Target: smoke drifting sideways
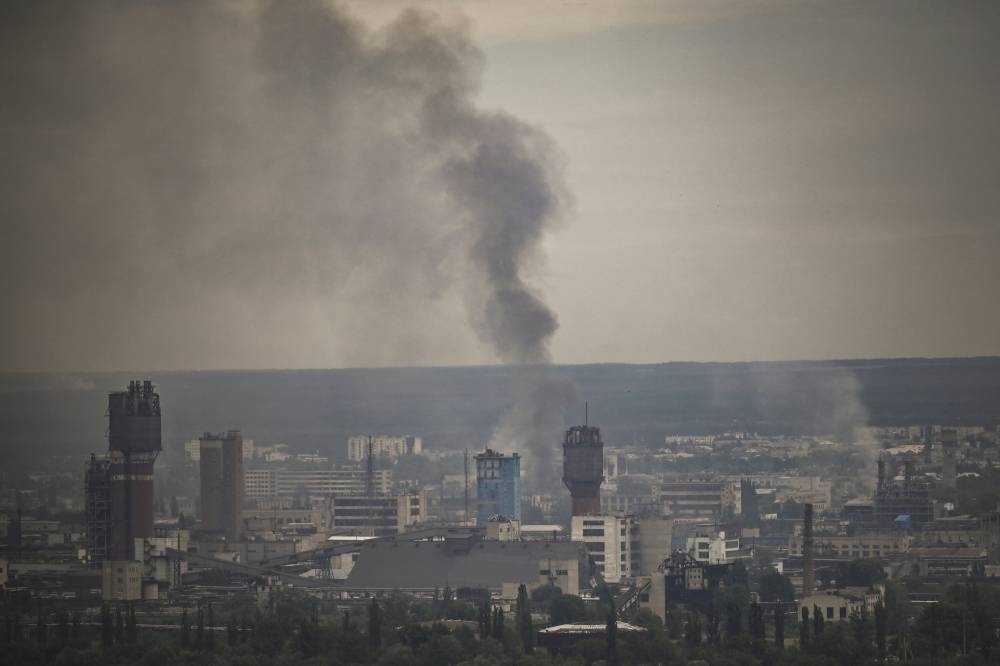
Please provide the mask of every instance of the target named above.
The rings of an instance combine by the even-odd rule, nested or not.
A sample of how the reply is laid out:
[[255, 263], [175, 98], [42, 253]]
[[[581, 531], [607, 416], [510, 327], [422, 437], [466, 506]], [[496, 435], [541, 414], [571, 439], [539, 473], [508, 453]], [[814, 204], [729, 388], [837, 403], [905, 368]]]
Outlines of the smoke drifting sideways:
[[876, 462], [880, 455], [880, 445], [873, 436], [870, 427], [870, 414], [864, 400], [862, 383], [856, 374], [849, 369], [832, 365], [817, 365], [794, 372], [758, 372], [751, 375], [745, 390], [754, 397], [755, 411], [766, 421], [781, 423], [799, 423], [797, 430], [830, 437], [842, 444], [850, 445], [841, 461], [842, 468], [836, 476], [845, 480], [843, 491], [853, 496], [865, 496], [874, 489]]
[[315, 365], [320, 358], [342, 365], [435, 364], [482, 353], [454, 323], [466, 319], [492, 359], [525, 368], [513, 411], [498, 431], [507, 441], [547, 450], [557, 447], [559, 408], [573, 399], [574, 389], [545, 372], [557, 318], [530, 282], [541, 261], [540, 241], [571, 207], [557, 150], [543, 132], [507, 114], [480, 110], [474, 103], [484, 63], [465, 26], [446, 24], [432, 14], [409, 10], [384, 27], [372, 31], [337, 6], [315, 1], [261, 3], [122, 3], [112, 1], [79, 3], [7, 2], [0, 11], [0, 212], [5, 239], [0, 255], [0, 305], [11, 315], [0, 333], [0, 367], [11, 369], [74, 369], [258, 367], [261, 357], [287, 367]]

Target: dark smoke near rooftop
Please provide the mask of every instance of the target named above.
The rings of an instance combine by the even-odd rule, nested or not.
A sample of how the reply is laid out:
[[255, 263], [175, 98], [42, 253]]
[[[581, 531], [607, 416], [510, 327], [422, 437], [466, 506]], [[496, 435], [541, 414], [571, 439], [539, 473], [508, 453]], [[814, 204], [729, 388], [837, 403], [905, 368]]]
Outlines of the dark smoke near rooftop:
[[[498, 361], [527, 366], [547, 363], [557, 319], [527, 279], [539, 260], [539, 241], [568, 205], [556, 153], [544, 133], [504, 113], [479, 110], [473, 102], [484, 60], [462, 26], [446, 25], [431, 14], [408, 10], [386, 27], [372, 32], [340, 9], [320, 2], [278, 2], [262, 4], [89, 2], [65, 4], [5, 3], [0, 24], [0, 123], [5, 149], [0, 160], [0, 216], [5, 220], [0, 303], [11, 316], [0, 335], [0, 366], [9, 369], [70, 369], [86, 357], [96, 370], [129, 367], [232, 367], [279, 348], [296, 365], [296, 349], [323, 347], [335, 364], [388, 365], [416, 357], [431, 365], [463, 343], [464, 318]], [[525, 391], [534, 410], [553, 401], [538, 396], [554, 383], [539, 368], [525, 373]], [[522, 443], [557, 438], [522, 433], [546, 420], [535, 413], [510, 420]]]

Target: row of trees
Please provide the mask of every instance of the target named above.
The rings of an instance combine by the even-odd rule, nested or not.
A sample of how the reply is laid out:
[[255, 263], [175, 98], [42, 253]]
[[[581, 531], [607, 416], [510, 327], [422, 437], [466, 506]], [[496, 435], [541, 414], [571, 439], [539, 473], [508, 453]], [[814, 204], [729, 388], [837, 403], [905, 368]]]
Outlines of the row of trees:
[[[1000, 594], [995, 590], [970, 585], [952, 587], [942, 601], [912, 613], [892, 585], [885, 603], [870, 616], [862, 613], [840, 622], [829, 622], [816, 607], [799, 618], [781, 612], [781, 606], [741, 602], [743, 595], [733, 591], [707, 610], [671, 610], [664, 622], [649, 610], [641, 610], [632, 621], [648, 630], [644, 635], [619, 634], [610, 602], [586, 605], [589, 617], [574, 618], [593, 621], [602, 612], [606, 636], [579, 641], [568, 655], [554, 656], [537, 648], [531, 609], [577, 607], [570, 597], [545, 588], [530, 594], [522, 586], [513, 612], [507, 613], [475, 601], [467, 601], [474, 619], [445, 626], [445, 619], [428, 619], [424, 604], [397, 592], [371, 601], [352, 615], [293, 591], [274, 595], [272, 602], [248, 614], [238, 605], [185, 612], [173, 631], [139, 631], [133, 607], [103, 607], [99, 623], [90, 629], [76, 617], [62, 615], [58, 621], [24, 625], [16, 615], [7, 615], [6, 647], [0, 651], [0, 664], [164, 664], [255, 664], [424, 664], [436, 666], [466, 664], [679, 664], [698, 659], [714, 664], [797, 666], [805, 664], [873, 664], [894, 659], [925, 663], [961, 660], [963, 664], [994, 664], [998, 659], [996, 618], [1000, 617]], [[213, 623], [217, 616], [226, 628], [225, 642], [220, 628]]]

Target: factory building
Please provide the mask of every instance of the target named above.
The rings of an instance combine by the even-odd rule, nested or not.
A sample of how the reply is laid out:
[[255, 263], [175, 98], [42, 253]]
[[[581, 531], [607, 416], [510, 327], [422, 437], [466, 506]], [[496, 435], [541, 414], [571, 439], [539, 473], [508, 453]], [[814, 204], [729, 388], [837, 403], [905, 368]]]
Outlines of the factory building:
[[886, 479], [883, 460], [878, 460], [877, 484], [873, 504], [872, 521], [875, 527], [883, 529], [897, 527], [897, 518], [906, 517], [906, 526], [918, 527], [933, 522], [939, 513], [939, 507], [931, 496], [931, 486], [925, 481], [915, 479], [913, 475], [913, 464], [909, 461], [904, 462], [903, 482]]
[[216, 434], [206, 433], [200, 438], [200, 458], [199, 462], [201, 495], [200, 528], [205, 531], [216, 532], [233, 541], [240, 537], [244, 494], [243, 463], [243, 444], [240, 430], [231, 430], [225, 433]]
[[402, 590], [407, 591], [440, 589], [444, 587], [486, 589], [499, 594], [501, 598], [514, 600], [519, 584], [525, 584], [529, 591], [540, 586], [555, 585], [565, 593], [577, 595], [592, 586], [592, 568], [587, 553], [582, 544], [564, 541], [540, 541], [510, 542], [482, 540], [480, 536], [471, 534], [431, 541], [389, 542], [366, 541], [358, 544], [357, 560], [347, 579], [348, 588], [378, 591]]
[[[826, 559], [835, 558], [853, 559], [886, 558], [903, 555], [908, 552], [913, 541], [912, 537], [902, 532], [894, 532], [882, 533], [874, 532], [855, 535], [834, 535], [818, 534], [814, 536], [814, 552], [816, 556]], [[788, 541], [788, 555], [799, 557], [803, 555], [803, 543], [801, 534], [792, 534]]]
[[486, 526], [492, 518], [501, 517], [517, 522], [521, 521], [520, 464], [520, 458], [517, 453], [509, 454], [500, 453], [487, 448], [486, 451], [475, 456], [477, 489], [477, 526]]
[[323, 515], [324, 527], [331, 532], [337, 532], [378, 536], [387, 536], [401, 532], [413, 525], [427, 521], [427, 494], [423, 491], [412, 493], [404, 493], [397, 495], [375, 495], [370, 497], [363, 494], [344, 496], [332, 495], [327, 498]]
[[153, 482], [154, 463], [161, 448], [161, 417], [159, 395], [153, 391], [152, 381], [131, 381], [126, 391], [111, 393], [108, 400], [111, 509], [111, 560], [130, 560], [135, 558], [135, 540], [154, 536], [154, 505]]
[[160, 400], [150, 381], [130, 381], [127, 390], [109, 393], [107, 406], [109, 444], [107, 453], [102, 456], [92, 455], [85, 470], [85, 527], [86, 561], [89, 567], [101, 569], [104, 598], [122, 600], [158, 597], [160, 584], [149, 565], [150, 559], [147, 544], [155, 537], [153, 480], [154, 464], [161, 449], [161, 415]]
[[[257, 469], [246, 471], [244, 475], [245, 497], [252, 499], [260, 499], [285, 496], [291, 496], [305, 492], [308, 496], [348, 495], [362, 494], [366, 492], [367, 484], [366, 470], [360, 469]], [[391, 492], [393, 479], [391, 470], [373, 470], [372, 477], [375, 492], [379, 494], [387, 494]]]
[[658, 502], [675, 517], [686, 517], [702, 519], [718, 519], [728, 515], [735, 515], [741, 513], [740, 491], [739, 482], [731, 480], [674, 480], [663, 482], [658, 489]]
[[160, 409], [159, 395], [155, 393], [151, 381], [131, 381], [126, 391], [109, 393], [107, 407], [109, 448], [105, 457], [92, 456], [85, 472], [85, 499], [87, 560], [90, 567], [99, 568], [106, 561], [127, 561], [136, 559], [135, 541], [154, 536], [153, 466], [161, 448]]
[[371, 443], [372, 455], [376, 457], [394, 460], [400, 456], [421, 454], [422, 450], [422, 438], [410, 435], [395, 436], [387, 435], [370, 436], [366, 435], [349, 436], [347, 443], [348, 461], [359, 462], [366, 460], [368, 455], [369, 439]]
[[596, 515], [574, 515], [571, 519], [571, 541], [582, 542], [594, 563], [597, 571], [607, 582], [617, 582], [622, 579], [631, 577], [639, 572], [641, 557], [638, 520], [633, 516]]
[[590, 516], [599, 515], [601, 510], [600, 487], [604, 480], [604, 465], [603, 444], [599, 428], [584, 425], [572, 427], [566, 431], [563, 445], [564, 461], [563, 482], [569, 490], [572, 498], [572, 516]]

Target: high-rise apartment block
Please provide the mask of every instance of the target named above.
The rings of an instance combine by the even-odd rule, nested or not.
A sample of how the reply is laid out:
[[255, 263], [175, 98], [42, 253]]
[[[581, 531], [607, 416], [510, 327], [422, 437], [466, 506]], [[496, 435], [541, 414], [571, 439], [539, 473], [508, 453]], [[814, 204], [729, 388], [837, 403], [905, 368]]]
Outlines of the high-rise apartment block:
[[238, 429], [219, 434], [205, 433], [200, 439], [200, 475], [201, 497], [200, 522], [203, 530], [218, 532], [232, 540], [240, 538], [244, 493], [243, 464], [243, 444], [241, 435]]
[[502, 517], [519, 522], [521, 518], [520, 473], [520, 458], [517, 453], [509, 454], [500, 453], [487, 448], [486, 451], [475, 456], [477, 480], [477, 525], [485, 527], [492, 517]]

